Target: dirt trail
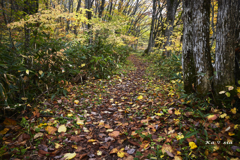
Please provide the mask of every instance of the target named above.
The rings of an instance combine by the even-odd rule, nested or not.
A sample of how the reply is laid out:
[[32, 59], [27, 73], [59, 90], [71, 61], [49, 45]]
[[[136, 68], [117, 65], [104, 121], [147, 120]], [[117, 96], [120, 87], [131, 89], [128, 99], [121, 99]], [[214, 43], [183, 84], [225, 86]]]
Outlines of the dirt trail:
[[[163, 93], [160, 87], [164, 85], [159, 81], [153, 81], [145, 78], [147, 64], [143, 62], [135, 55], [130, 55], [129, 59], [134, 65], [137, 68], [125, 75], [117, 75], [107, 80], [90, 80], [84, 84], [65, 86], [69, 93], [68, 97], [57, 97], [52, 103], [50, 100], [42, 103], [39, 107], [32, 111], [32, 115], [27, 118], [26, 124], [30, 123], [31, 127], [27, 126], [24, 129], [19, 126], [11, 130], [13, 134], [4, 137], [3, 143], [8, 144], [6, 158], [10, 158], [13, 154], [17, 157], [25, 159], [28, 157], [35, 160], [52, 159], [60, 159], [69, 152], [74, 159], [109, 160], [119, 160], [117, 159], [133, 160], [134, 156], [144, 160], [150, 154], [156, 155], [150, 147], [151, 141], [158, 145], [163, 144], [162, 139], [158, 136], [166, 137], [170, 126], [172, 131], [173, 129], [169, 123], [165, 123], [169, 117], [156, 116], [155, 113], [162, 114], [163, 112], [159, 106], [165, 106], [171, 103], [173, 104], [177, 101], [167, 96], [169, 95]], [[23, 145], [27, 149], [22, 153], [16, 150], [10, 152], [10, 148], [15, 148]], [[170, 116], [171, 121], [175, 116]], [[19, 130], [25, 131], [19, 134]], [[168, 138], [167, 142], [172, 140]]]

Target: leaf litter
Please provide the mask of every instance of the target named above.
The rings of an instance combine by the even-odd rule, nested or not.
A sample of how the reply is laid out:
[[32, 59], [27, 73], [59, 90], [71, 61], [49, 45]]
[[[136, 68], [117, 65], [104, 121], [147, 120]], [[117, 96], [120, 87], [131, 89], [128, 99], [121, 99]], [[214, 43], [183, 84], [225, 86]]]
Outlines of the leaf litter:
[[[190, 109], [181, 97], [177, 91], [173, 92], [174, 88], [172, 84], [163, 80], [146, 78], [148, 74], [146, 70], [148, 64], [135, 55], [131, 55], [129, 58], [135, 66], [136, 70], [128, 70], [129, 74], [118, 74], [109, 79], [102, 79], [98, 80], [94, 79], [89, 80], [84, 84], [69, 84], [65, 86], [69, 93], [67, 97], [56, 97], [52, 102], [50, 99], [44, 100], [28, 114], [24, 115], [24, 121], [22, 120], [20, 124], [15, 120], [8, 118], [3, 122], [4, 128], [0, 131], [1, 139], [0, 157], [4, 159], [16, 158], [27, 159], [69, 159], [114, 160], [152, 159], [182, 159], [186, 155], [193, 159], [203, 157], [210, 159], [220, 159], [224, 157], [218, 150], [223, 147], [229, 157], [240, 158], [239, 149], [239, 143], [234, 140], [234, 136], [239, 134], [239, 125], [230, 121], [229, 116], [235, 120], [238, 116], [236, 108], [229, 111], [212, 109], [205, 115], [200, 111], [197, 115], [194, 106]], [[207, 140], [199, 136], [206, 134]], [[222, 142], [232, 142], [225, 146]], [[212, 150], [208, 149], [208, 145], [212, 145]]]

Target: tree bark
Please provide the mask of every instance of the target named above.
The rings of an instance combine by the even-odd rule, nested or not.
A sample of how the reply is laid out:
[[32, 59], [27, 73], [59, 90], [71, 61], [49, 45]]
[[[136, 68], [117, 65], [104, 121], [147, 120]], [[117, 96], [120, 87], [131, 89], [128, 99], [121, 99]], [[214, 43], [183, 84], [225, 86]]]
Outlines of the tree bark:
[[198, 96], [202, 97], [207, 95], [208, 91], [212, 89], [210, 80], [213, 74], [213, 70], [212, 68], [210, 52], [209, 37], [209, 29], [210, 7], [210, 0], [194, 0], [193, 3], [192, 13], [193, 17], [193, 34], [195, 35], [193, 38], [193, 54], [195, 66], [195, 71], [196, 77], [195, 88], [198, 95]]
[[218, 3], [218, 14], [217, 18], [216, 35], [216, 51], [215, 56], [216, 54], [215, 65], [215, 70], [216, 72], [214, 76], [214, 91], [217, 97], [219, 97], [219, 92], [225, 90], [226, 90], [226, 86], [234, 86], [235, 84], [234, 74], [235, 60], [235, 47], [236, 37], [235, 33], [237, 28], [236, 17], [235, 17], [238, 13], [237, 7], [238, 5], [238, 0], [219, 0]]
[[194, 91], [192, 85], [193, 84], [194, 84], [196, 80], [194, 63], [193, 50], [193, 30], [192, 7], [192, 1], [186, 0], [184, 0], [183, 3], [183, 15], [182, 17], [184, 30], [183, 28], [182, 52], [182, 63], [183, 73], [184, 89], [187, 94], [189, 94], [193, 92]]
[[155, 21], [156, 9], [156, 0], [153, 0], [153, 8], [152, 17], [151, 28], [149, 40], [148, 46], [146, 50], [146, 54], [149, 55], [151, 51], [153, 46], [154, 46], [154, 37], [153, 39], [154, 35], [153, 36], [154, 28]]
[[[167, 22], [167, 27], [165, 31], [165, 36], [167, 40], [166, 41], [164, 45], [164, 48], [171, 45], [171, 41], [170, 39], [173, 31], [173, 27], [175, 18], [176, 11], [179, 5], [180, 1], [178, 0], [167, 0], [167, 19], [166, 24]], [[167, 51], [166, 49], [165, 54], [168, 56], [170, 56], [170, 51]]]

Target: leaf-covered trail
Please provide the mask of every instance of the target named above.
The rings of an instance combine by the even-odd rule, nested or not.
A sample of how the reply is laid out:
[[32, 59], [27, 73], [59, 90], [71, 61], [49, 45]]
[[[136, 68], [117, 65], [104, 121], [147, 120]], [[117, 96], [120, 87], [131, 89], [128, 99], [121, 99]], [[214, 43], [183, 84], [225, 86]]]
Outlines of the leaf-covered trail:
[[[174, 88], [171, 84], [149, 77], [146, 72], [147, 62], [144, 62], [137, 56], [133, 54], [128, 59], [135, 65], [127, 68], [127, 74], [122, 74], [116, 75], [106, 80], [88, 80], [83, 84], [73, 85], [69, 84], [65, 86], [69, 93], [67, 97], [56, 97], [53, 101], [45, 100], [33, 110], [30, 115], [25, 116], [26, 120], [23, 119], [20, 126], [10, 119], [6, 119], [4, 123], [10, 130], [10, 134], [4, 136], [2, 143], [7, 146], [4, 151], [4, 157], [19, 157], [23, 159], [64, 159], [64, 157], [68, 159], [115, 160], [133, 160], [134, 158], [145, 159], [155, 158], [156, 159], [182, 159], [183, 154], [181, 149], [185, 147], [187, 152], [186, 156], [192, 156], [197, 147], [195, 143], [197, 132], [189, 127], [193, 124], [197, 127], [201, 124], [197, 121], [187, 117], [192, 117], [193, 112], [185, 112], [185, 119], [183, 119], [183, 112], [186, 107], [181, 102], [176, 92], [173, 93]], [[181, 134], [183, 130], [190, 134], [186, 138], [189, 143], [178, 143], [184, 138]], [[205, 141], [199, 141], [197, 145], [205, 145]], [[179, 127], [180, 120], [183, 125], [183, 129]], [[200, 157], [199, 150], [195, 156]], [[211, 124], [206, 122], [205, 125], [209, 126]], [[205, 129], [211, 133], [213, 131]], [[12, 148], [20, 148], [15, 150]], [[206, 156], [211, 155], [206, 153]]]

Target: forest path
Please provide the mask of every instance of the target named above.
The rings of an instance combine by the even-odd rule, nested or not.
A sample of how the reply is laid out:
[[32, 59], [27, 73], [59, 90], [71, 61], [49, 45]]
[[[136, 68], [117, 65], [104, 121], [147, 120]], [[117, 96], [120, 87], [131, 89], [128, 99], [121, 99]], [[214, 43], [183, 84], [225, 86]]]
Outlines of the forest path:
[[[40, 102], [38, 106], [32, 108], [30, 114], [25, 115], [19, 125], [17, 122], [9, 118], [5, 119], [4, 124], [6, 128], [0, 132], [0, 134], [4, 135], [0, 142], [3, 146], [0, 150], [0, 158], [7, 159], [13, 158], [43, 160], [63, 159], [102, 160], [134, 160], [157, 159], [174, 159], [180, 160], [184, 157], [192, 158], [193, 156], [203, 159], [207, 157], [207, 159], [221, 159], [221, 155], [214, 152], [206, 151], [205, 136], [218, 134], [228, 141], [231, 140], [230, 134], [225, 129], [229, 126], [233, 127], [229, 130], [232, 132], [234, 124], [227, 120], [222, 124], [223, 128], [217, 128], [218, 124], [213, 123], [217, 116], [206, 117], [200, 110], [205, 110], [201, 105], [199, 109], [196, 105], [189, 107], [183, 105], [178, 93], [175, 88], [177, 84], [164, 81], [152, 76], [148, 64], [150, 64], [149, 60], [145, 60], [137, 54], [131, 54], [128, 58], [128, 63], [120, 68], [117, 74], [107, 79], [94, 79], [88, 80], [82, 84], [68, 84], [64, 87], [68, 92], [68, 96], [55, 97], [53, 101], [46, 99]], [[231, 150], [230, 145], [223, 145], [224, 149]], [[198, 104], [194, 100], [193, 104]], [[215, 140], [215, 136], [210, 140]]]

